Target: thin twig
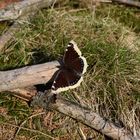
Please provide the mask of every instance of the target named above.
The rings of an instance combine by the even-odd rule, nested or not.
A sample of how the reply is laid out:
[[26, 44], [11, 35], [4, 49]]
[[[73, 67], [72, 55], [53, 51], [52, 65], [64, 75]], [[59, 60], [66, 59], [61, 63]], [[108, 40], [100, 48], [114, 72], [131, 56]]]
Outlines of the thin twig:
[[82, 130], [80, 125], [82, 124], [78, 124], [78, 132], [80, 136], [81, 140], [87, 140], [87, 139], [83, 131]]
[[20, 127], [20, 129], [21, 129], [33, 132], [38, 133], [45, 136], [46, 137], [50, 138], [54, 140], [55, 140], [55, 138], [49, 135], [37, 130], [27, 128], [18, 126], [13, 124], [7, 123], [4, 122], [3, 124], [3, 122], [0, 124], [7, 125], [18, 128]]
[[15, 139], [19, 132], [22, 128], [22, 127], [27, 121], [28, 120], [34, 117], [42, 115], [46, 113], [47, 112], [39, 112], [41, 113], [34, 114], [29, 117], [20, 124], [18, 128], [17, 126], [17, 129], [13, 137]]

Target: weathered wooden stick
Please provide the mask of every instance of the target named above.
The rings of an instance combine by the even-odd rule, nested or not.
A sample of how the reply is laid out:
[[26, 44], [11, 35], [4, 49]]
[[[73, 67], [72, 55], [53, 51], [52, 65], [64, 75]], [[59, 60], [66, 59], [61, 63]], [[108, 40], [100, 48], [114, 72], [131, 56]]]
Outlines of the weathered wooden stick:
[[23, 0], [23, 1], [15, 3], [8, 5], [8, 7], [6, 7], [0, 10], [0, 21], [9, 20], [15, 20], [22, 16], [24, 16], [28, 13], [32, 12], [37, 11], [42, 8], [48, 7], [52, 5], [56, 0]]
[[34, 86], [30, 87], [27, 87], [19, 89], [11, 90], [7, 92], [10, 93], [16, 97], [28, 102], [32, 100], [33, 99], [31, 98], [37, 94], [37, 91]]
[[140, 8], [140, 2], [139, 1], [131, 0], [112, 0], [112, 2], [116, 2], [128, 5], [133, 6]]
[[81, 105], [71, 101], [65, 99], [58, 95], [54, 94], [54, 95], [47, 93], [43, 93], [41, 92], [38, 96], [34, 97], [33, 100], [32, 104], [35, 105], [40, 106], [46, 109], [46, 110], [48, 109], [55, 110], [68, 116], [84, 124], [101, 133], [114, 139], [123, 140], [139, 140], [140, 138], [139, 136], [133, 136], [133, 134], [129, 131], [123, 127], [118, 127], [112, 122], [107, 120], [91, 110], [91, 109], [81, 106]]
[[26, 87], [33, 86], [33, 85], [47, 83], [52, 77], [58, 69], [58, 65], [59, 67], [60, 65], [58, 61], [52, 61], [54, 62], [43, 63], [45, 64], [40, 64], [32, 66], [27, 66], [23, 68], [7, 71], [0, 71], [0, 92], [3, 91], [13, 90], [14, 89]]

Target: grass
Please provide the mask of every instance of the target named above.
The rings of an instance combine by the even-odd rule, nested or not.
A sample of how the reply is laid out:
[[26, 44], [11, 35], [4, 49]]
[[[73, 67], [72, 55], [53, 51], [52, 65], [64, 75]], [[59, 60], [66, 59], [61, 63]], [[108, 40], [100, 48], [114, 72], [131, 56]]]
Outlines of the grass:
[[[140, 71], [139, 73], [140, 65], [140, 36], [139, 38], [140, 32], [139, 28], [140, 21], [138, 9], [116, 5], [110, 5], [104, 4], [96, 7], [95, 12], [77, 7], [80, 9], [75, 9], [67, 4], [63, 9], [63, 7], [56, 9], [45, 9], [39, 12], [33, 20], [29, 23], [24, 24], [21, 31], [16, 34], [16, 40], [9, 45], [5, 53], [0, 55], [0, 70], [7, 70], [17, 68], [22, 66], [29, 65], [51, 61], [63, 56], [66, 44], [72, 39], [76, 41], [80, 49], [87, 60], [89, 67], [84, 77], [84, 81], [81, 86], [73, 90], [63, 93], [63, 96], [71, 100], [76, 100], [73, 93], [78, 95], [82, 102], [104, 117], [115, 122], [119, 126], [124, 126], [133, 131], [136, 129], [140, 134], [140, 119], [139, 115], [140, 109]], [[85, 126], [80, 124], [65, 116], [56, 112], [51, 112], [28, 119], [31, 115], [41, 112], [41, 110], [35, 110], [30, 108], [28, 104], [6, 93], [2, 93], [0, 96], [0, 107], [6, 110], [4, 115], [0, 113], [0, 120], [1, 126], [0, 139], [6, 139], [14, 134], [15, 128], [11, 124], [20, 125], [27, 118], [27, 122], [22, 126], [29, 130], [21, 129], [16, 139], [36, 139], [41, 140], [46, 139], [50, 140], [49, 136], [59, 139], [65, 140], [70, 139], [80, 139], [79, 131], [79, 127], [82, 129], [87, 138], [104, 139], [104, 137]], [[5, 131], [11, 132], [6, 134]]]

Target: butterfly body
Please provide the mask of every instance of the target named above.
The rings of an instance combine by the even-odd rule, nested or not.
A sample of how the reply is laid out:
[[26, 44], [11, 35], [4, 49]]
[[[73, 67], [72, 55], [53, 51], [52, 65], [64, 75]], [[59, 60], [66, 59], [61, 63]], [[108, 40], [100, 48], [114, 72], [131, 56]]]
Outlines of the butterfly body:
[[55, 79], [54, 80], [52, 87], [52, 92], [57, 93], [68, 90], [68, 89], [72, 89], [77, 87], [78, 86], [79, 86], [83, 79], [82, 75], [85, 73], [87, 68], [87, 64], [86, 60], [82, 55], [81, 57], [81, 52], [77, 46], [77, 44], [73, 41], [71, 41], [68, 45], [68, 46], [64, 55], [60, 69], [59, 69]]

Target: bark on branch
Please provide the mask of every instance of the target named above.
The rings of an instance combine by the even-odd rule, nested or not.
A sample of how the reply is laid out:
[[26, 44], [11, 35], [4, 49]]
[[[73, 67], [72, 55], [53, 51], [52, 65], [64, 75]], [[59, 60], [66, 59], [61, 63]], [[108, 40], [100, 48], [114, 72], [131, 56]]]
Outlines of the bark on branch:
[[101, 116], [94, 112], [90, 109], [82, 106], [74, 102], [72, 102], [61, 97], [55, 94], [56, 95], [52, 95], [48, 93], [43, 93], [41, 92], [38, 96], [34, 97], [34, 99], [32, 103], [33, 104], [40, 106], [46, 109], [47, 110], [48, 108], [52, 110], [55, 110], [68, 116], [96, 130], [101, 133], [114, 139], [125, 140], [138, 140], [140, 139], [139, 135], [134, 137], [131, 132], [130, 132], [126, 129], [122, 127], [123, 128], [118, 127], [111, 122], [101, 117]]
[[27, 66], [23, 68], [13, 70], [5, 71], [0, 71], [0, 92], [3, 91], [13, 90], [19, 88], [27, 87], [39, 84], [43, 84], [48, 82], [52, 77], [58, 69], [58, 65], [59, 67], [60, 65], [58, 61], [52, 61], [54, 62], [43, 63], [45, 64], [40, 64], [32, 66]]
[[116, 2], [127, 5], [132, 6], [134, 6], [140, 8], [140, 2], [139, 1], [131, 0], [112, 0], [112, 2]]
[[[1, 10], [0, 11], [0, 21], [7, 20], [15, 20], [22, 16], [27, 14], [28, 13], [37, 11], [42, 8], [47, 7], [48, 7], [57, 1], [55, 0], [23, 0], [23, 1], [11, 4], [7, 7]], [[128, 0], [130, 1], [126, 0], [112, 0], [112, 2], [118, 2], [124, 4], [130, 5], [133, 6], [140, 7], [140, 2], [136, 1]], [[107, 2], [105, 1], [98, 1], [101, 2]]]
[[9, 20], [15, 20], [22, 16], [24, 16], [29, 13], [37, 11], [42, 8], [48, 7], [54, 3], [56, 1], [54, 0], [23, 0], [23, 1], [11, 4], [5, 8], [0, 10], [0, 21]]

